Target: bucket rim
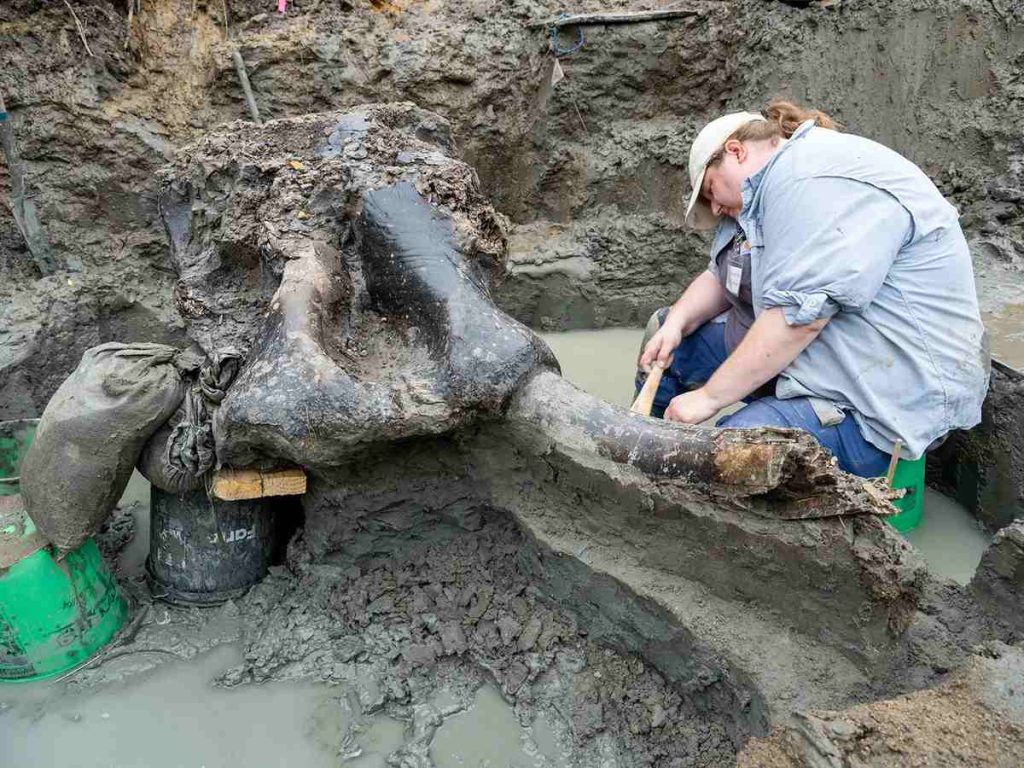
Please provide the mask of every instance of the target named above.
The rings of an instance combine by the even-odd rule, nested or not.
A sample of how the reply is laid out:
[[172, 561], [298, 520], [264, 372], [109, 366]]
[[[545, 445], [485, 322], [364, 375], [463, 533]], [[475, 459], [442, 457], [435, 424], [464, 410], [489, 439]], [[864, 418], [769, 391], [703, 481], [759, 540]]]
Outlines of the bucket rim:
[[37, 425], [41, 421], [41, 417], [21, 417], [23, 418], [11, 419], [0, 419], [0, 429], [6, 425], [10, 424], [33, 423]]
[[217, 607], [227, 602], [244, 596], [254, 585], [210, 592], [194, 592], [177, 589], [160, 581], [151, 568], [150, 557], [146, 558], [145, 565], [146, 580], [153, 598], [174, 605], [185, 607]]

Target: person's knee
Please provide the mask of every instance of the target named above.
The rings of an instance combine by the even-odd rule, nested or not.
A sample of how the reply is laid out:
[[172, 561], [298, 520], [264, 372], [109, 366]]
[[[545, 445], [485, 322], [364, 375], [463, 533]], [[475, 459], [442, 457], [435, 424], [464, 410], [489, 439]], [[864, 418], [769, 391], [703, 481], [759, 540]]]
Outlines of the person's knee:
[[792, 427], [789, 419], [769, 402], [769, 397], [754, 401], [733, 413], [720, 418], [716, 423], [717, 427], [725, 428]]

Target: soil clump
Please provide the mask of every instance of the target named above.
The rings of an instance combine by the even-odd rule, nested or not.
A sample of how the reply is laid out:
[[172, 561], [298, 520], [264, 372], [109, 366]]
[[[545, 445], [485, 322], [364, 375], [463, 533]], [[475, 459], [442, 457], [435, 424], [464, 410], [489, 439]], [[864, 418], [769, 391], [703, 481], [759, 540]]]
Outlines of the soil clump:
[[1024, 764], [1024, 718], [1020, 698], [1021, 675], [1020, 650], [993, 643], [942, 686], [903, 697], [861, 705], [841, 712], [814, 712], [801, 715], [798, 725], [774, 733], [768, 738], [751, 740], [737, 761], [740, 768], [798, 768], [802, 766], [870, 767], [927, 765], [1008, 768]]

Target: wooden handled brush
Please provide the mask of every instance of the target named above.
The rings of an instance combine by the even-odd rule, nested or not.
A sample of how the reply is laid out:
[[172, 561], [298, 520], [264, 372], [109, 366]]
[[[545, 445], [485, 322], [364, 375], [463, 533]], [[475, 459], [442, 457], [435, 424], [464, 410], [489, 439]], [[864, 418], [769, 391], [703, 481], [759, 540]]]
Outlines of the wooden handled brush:
[[630, 409], [631, 412], [646, 416], [650, 415], [656, 393], [660, 383], [664, 370], [659, 363], [655, 363], [652, 368], [641, 390], [637, 396]]

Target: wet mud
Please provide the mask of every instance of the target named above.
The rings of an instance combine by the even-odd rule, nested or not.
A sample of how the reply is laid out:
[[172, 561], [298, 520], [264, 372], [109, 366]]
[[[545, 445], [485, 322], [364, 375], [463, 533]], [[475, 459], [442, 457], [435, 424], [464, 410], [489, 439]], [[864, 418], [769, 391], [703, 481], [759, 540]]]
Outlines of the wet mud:
[[[949, 443], [960, 459], [938, 461], [940, 480], [999, 536], [968, 586], [938, 578], [880, 518], [886, 500], [836, 471], [811, 440], [787, 432], [746, 439], [637, 421], [558, 378], [543, 345], [489, 302], [534, 329], [639, 325], [706, 264], [706, 241], [680, 224], [687, 146], [698, 125], [724, 108], [752, 108], [774, 95], [790, 95], [836, 114], [850, 129], [889, 143], [921, 164], [961, 211], [977, 267], [979, 292], [995, 326], [1021, 302], [1024, 202], [1015, 61], [1024, 46], [1018, 9], [976, 0], [893, 6], [880, 0], [803, 8], [759, 0], [697, 3], [687, 20], [588, 29], [583, 49], [560, 63], [567, 78], [555, 85], [546, 32], [529, 24], [565, 9], [542, 0], [292, 2], [282, 18], [258, 1], [144, 0], [140, 16], [104, 0], [79, 9], [80, 32], [65, 4], [15, 0], [0, 7], [0, 82], [21, 148], [26, 180], [61, 272], [41, 277], [7, 208], [0, 209], [0, 417], [36, 416], [85, 348], [112, 339], [242, 345], [265, 358], [248, 372], [251, 398], [225, 417], [244, 427], [230, 459], [291, 458], [312, 472], [303, 528], [282, 564], [242, 599], [204, 610], [165, 606], [134, 570], [141, 554], [126, 511], [114, 517], [101, 538], [110, 557], [118, 556], [135, 617], [107, 652], [60, 684], [96, 692], [159, 666], [237, 643], [243, 656], [217, 679], [225, 687], [304, 680], [337, 687], [329, 750], [358, 760], [363, 728], [402, 733], [380, 758], [400, 767], [441, 765], [440, 746], [490, 684], [523, 729], [522, 749], [543, 766], [545, 739], [574, 766], [730, 765], [752, 736], [791, 739], [811, 712], [830, 729], [797, 764], [835, 763], [880, 733], [893, 740], [936, 710], [955, 728], [987, 722], [944, 684], [973, 666], [986, 642], [1019, 643], [1021, 477], [1018, 376], [997, 374], [981, 431]], [[373, 194], [420, 181], [415, 191], [453, 222], [435, 259], [451, 267], [427, 311], [384, 330], [389, 302], [372, 284], [401, 283]], [[419, 336], [418, 322], [464, 331], [466, 305], [483, 311], [531, 357], [515, 370], [485, 369], [464, 333]], [[248, 65], [260, 114], [285, 119], [264, 128], [238, 122], [247, 115], [231, 54], [237, 48]], [[1020, 748], [1012, 712], [984, 698], [998, 735]], [[375, 108], [373, 141], [349, 121], [358, 105], [400, 102]], [[326, 421], [299, 414], [281, 394], [294, 385]], [[577, 10], [634, 9], [658, 4], [585, 1]], [[974, 750], [959, 763], [1000, 765], [999, 755]], [[988, 651], [1012, 675], [1022, 666], [1017, 654]], [[327, 185], [309, 169], [329, 169]]]
[[[732, 765], [749, 736], [763, 734], [771, 721], [782, 735], [789, 708], [841, 722], [827, 731], [842, 749], [848, 734], [863, 732], [861, 710], [821, 709], [943, 679], [935, 670], [958, 667], [971, 657], [966, 647], [994, 634], [991, 625], [978, 624], [953, 586], [929, 589], [903, 649], [923, 678], [898, 684], [877, 666], [829, 652], [791, 629], [776, 628], [763, 600], [743, 606], [676, 576], [665, 583], [685, 604], [662, 609], [652, 602], [654, 570], [624, 570], [606, 541], [589, 553], [553, 538], [522, 499], [513, 515], [466, 498], [467, 489], [441, 477], [434, 489], [395, 488], [396, 497], [419, 500], [397, 504], [375, 494], [359, 495], [359, 481], [345, 489], [318, 487], [306, 501], [308, 525], [291, 543], [287, 560], [244, 597], [215, 608], [184, 608], [160, 603], [143, 578], [133, 536], [146, 527], [143, 487], [137, 480], [98, 539], [134, 604], [133, 618], [123, 633], [91, 664], [56, 684], [36, 705], [43, 724], [27, 730], [24, 701], [0, 716], [25, 748], [49, 764], [31, 740], [54, 728], [56, 755], [65, 743], [59, 719], [80, 715], [88, 729], [94, 701], [120, 723], [130, 714], [119, 703], [124, 686], [179, 667], [191, 679], [216, 673], [216, 687], [268, 685], [268, 706], [279, 706], [290, 695], [297, 718], [315, 698], [315, 747], [349, 766], [402, 765], [445, 768], [451, 731], [483, 705], [504, 725], [480, 743], [509, 738], [535, 766]], [[911, 729], [932, 722], [986, 724], [1014, 751], [1019, 735], [989, 703], [958, 704], [961, 688], [939, 688], [907, 701], [865, 705], [870, 717], [882, 718], [885, 744], [920, 751], [929, 734]], [[977, 584], [1001, 616], [1019, 593], [1024, 561], [1015, 535], [991, 555]], [[960, 746], [976, 765], [1009, 765], [991, 745], [969, 741]], [[799, 728], [763, 745], [753, 741], [746, 765], [758, 765], [766, 750], [785, 750]], [[205, 653], [231, 650], [229, 669], [207, 665]], [[546, 514], [557, 529], [569, 522], [549, 498]], [[95, 737], [102, 746], [112, 724], [103, 719]], [[1014, 654], [1004, 662], [1008, 674], [1020, 674]], [[140, 697], [139, 707], [154, 706], [159, 693]], [[202, 693], [198, 701], [218, 701], [219, 694]], [[314, 696], [311, 684], [327, 686]], [[62, 695], [59, 711], [50, 700]]]
[[[198, 610], [154, 602], [136, 562], [119, 573], [136, 606], [132, 624], [95, 661], [51, 686], [36, 686], [35, 695], [0, 696], [11, 712], [0, 711], [0, 724], [16, 735], [16, 754], [32, 755], [39, 766], [55, 764], [69, 743], [60, 723], [70, 717], [87, 729], [101, 708], [122, 727], [133, 706], [152, 707], [168, 692], [167, 674], [184, 674], [194, 688], [214, 676], [217, 688], [289, 683], [293, 688], [269, 687], [267, 706], [296, 708], [299, 722], [312, 720], [310, 697], [294, 685], [316, 683], [316, 744], [325, 751], [312, 763], [354, 765], [449, 766], [475, 748], [492, 755], [501, 740], [524, 751], [522, 763], [503, 753], [500, 759], [519, 765], [549, 766], [722, 765], [733, 763], [738, 745], [729, 715], [702, 709], [641, 657], [588, 640], [588, 631], [540, 590], [528, 564], [530, 545], [505, 515], [489, 511], [455, 524], [438, 524], [413, 536], [390, 533], [373, 537], [372, 551], [313, 560], [301, 537], [292, 542], [288, 561], [242, 598], [217, 607]], [[97, 538], [110, 560], [129, 554], [136, 519], [146, 520], [140, 502], [127, 500]], [[101, 755], [111, 748], [110, 759], [135, 759], [142, 746], [135, 738], [111, 739], [102, 730], [91, 734]], [[215, 766], [220, 746], [201, 737], [189, 749]], [[467, 723], [488, 713], [506, 720], [480, 722], [487, 730], [457, 742]], [[219, 694], [194, 692], [198, 706], [225, 706], [232, 700]], [[44, 722], [29, 728], [23, 719], [33, 706]], [[142, 675], [150, 692], [131, 693]], [[391, 733], [390, 744], [377, 742], [381, 728]], [[246, 712], [261, 704], [247, 696]], [[203, 660], [213, 650], [220, 661]], [[60, 708], [52, 702], [63, 688]]]
[[[221, 678], [227, 684], [293, 677], [312, 677], [354, 686], [363, 712], [383, 711], [425, 733], [397, 753], [424, 766], [431, 737], [444, 720], [429, 704], [439, 687], [447, 688], [464, 709], [477, 686], [493, 680], [524, 724], [541, 717], [572, 743], [573, 765], [714, 765], [732, 761], [735, 749], [727, 724], [716, 713], [700, 712], [643, 659], [590, 642], [572, 614], [546, 599], [522, 561], [528, 546], [514, 526], [498, 514], [483, 514], [471, 528], [437, 525], [422, 541], [380, 538], [370, 557], [340, 555], [300, 568], [297, 574], [276, 573], [239, 604], [247, 653], [245, 663]], [[293, 546], [292, 560], [304, 558], [301, 541]]]
[[809, 765], [896, 766], [920, 764], [921, 755], [932, 755], [936, 765], [984, 765], [1010, 768], [1024, 761], [1021, 739], [1024, 726], [1018, 687], [1022, 682], [1019, 671], [1019, 650], [995, 643], [985, 649], [941, 687], [892, 700], [862, 705], [843, 712], [816, 712], [803, 715], [797, 728], [762, 740], [754, 740], [738, 761], [741, 768], [796, 768]]

